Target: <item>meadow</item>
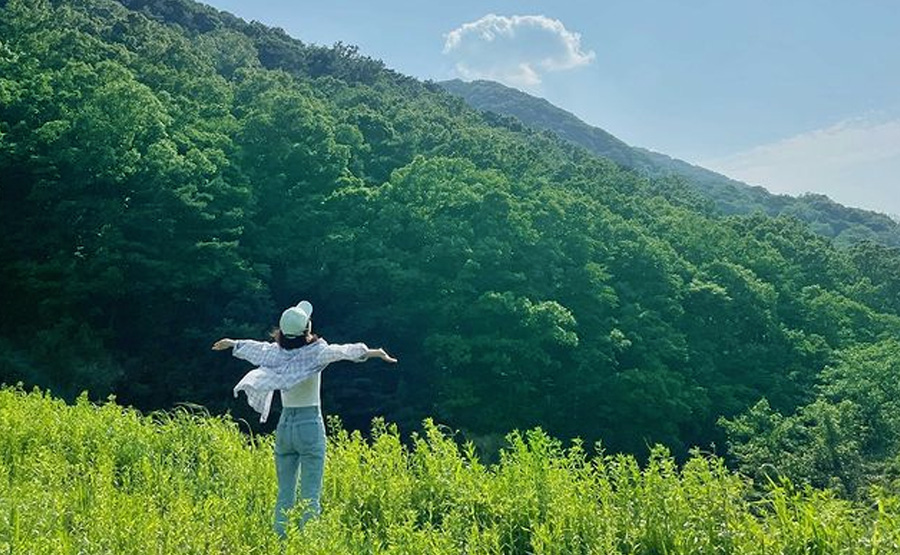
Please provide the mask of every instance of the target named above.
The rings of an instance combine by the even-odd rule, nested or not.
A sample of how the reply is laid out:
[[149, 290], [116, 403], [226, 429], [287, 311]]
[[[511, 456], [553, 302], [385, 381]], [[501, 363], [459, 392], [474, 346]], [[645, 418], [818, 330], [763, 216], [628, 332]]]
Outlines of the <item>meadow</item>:
[[314, 554], [365, 553], [705, 554], [900, 553], [900, 504], [896, 498], [873, 492], [870, 503], [854, 504], [823, 491], [783, 483], [762, 486], [728, 470], [721, 459], [696, 452], [679, 466], [662, 446], [642, 466], [632, 456], [591, 454], [576, 441], [566, 447], [540, 430], [511, 432], [496, 464], [481, 463], [472, 445], [458, 443], [451, 431], [426, 420], [421, 433], [402, 440], [395, 427], [377, 419], [366, 438], [331, 421], [322, 516], [282, 542], [269, 528], [276, 486], [270, 435], [249, 435], [229, 416], [214, 417], [192, 408], [144, 415], [110, 401], [98, 406], [82, 395], [72, 406], [43, 392], [5, 386], [0, 392], [0, 553], [162, 553], [307, 553]]

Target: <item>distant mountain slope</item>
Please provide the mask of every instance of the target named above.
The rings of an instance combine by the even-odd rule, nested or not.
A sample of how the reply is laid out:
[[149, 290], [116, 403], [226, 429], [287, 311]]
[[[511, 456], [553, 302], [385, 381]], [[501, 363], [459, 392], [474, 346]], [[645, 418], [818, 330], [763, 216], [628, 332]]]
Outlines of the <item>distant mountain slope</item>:
[[773, 194], [761, 187], [752, 186], [698, 166], [649, 150], [629, 145], [602, 129], [591, 126], [570, 113], [542, 99], [492, 81], [471, 81], [452, 80], [439, 83], [446, 90], [461, 97], [469, 104], [477, 109], [515, 117], [530, 127], [551, 131], [561, 137], [628, 168], [636, 170], [652, 178], [676, 175], [685, 179], [704, 196], [712, 201], [719, 212], [726, 214], [743, 214], [761, 211], [770, 215], [790, 215], [807, 222], [815, 232], [835, 239], [837, 243], [845, 245], [868, 239], [892, 246], [900, 246], [900, 225], [888, 216], [875, 212], [843, 206], [822, 195], [806, 195], [799, 197]]

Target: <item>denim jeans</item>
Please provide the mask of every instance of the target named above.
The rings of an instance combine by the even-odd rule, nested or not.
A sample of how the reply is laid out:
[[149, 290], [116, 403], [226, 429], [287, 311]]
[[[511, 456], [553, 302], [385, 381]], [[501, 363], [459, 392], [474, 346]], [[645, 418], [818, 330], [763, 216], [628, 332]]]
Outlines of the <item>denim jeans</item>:
[[299, 469], [300, 485], [300, 501], [304, 506], [299, 523], [301, 528], [306, 521], [320, 513], [320, 498], [322, 486], [325, 455], [325, 429], [319, 406], [283, 408], [276, 430], [276, 438], [274, 450], [278, 489], [274, 518], [274, 528], [279, 535], [284, 537], [287, 518], [285, 512], [295, 505]]

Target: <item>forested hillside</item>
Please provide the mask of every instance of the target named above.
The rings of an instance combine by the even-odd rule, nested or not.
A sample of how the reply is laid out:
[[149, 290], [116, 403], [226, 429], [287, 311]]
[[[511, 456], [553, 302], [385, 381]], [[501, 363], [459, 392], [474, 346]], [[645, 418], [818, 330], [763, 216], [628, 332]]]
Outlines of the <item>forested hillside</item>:
[[601, 156], [607, 157], [622, 166], [655, 178], [671, 177], [682, 180], [689, 186], [711, 201], [718, 212], [724, 214], [750, 214], [758, 211], [773, 216], [788, 215], [806, 222], [813, 231], [834, 239], [840, 245], [848, 246], [863, 240], [872, 240], [890, 246], [900, 246], [900, 225], [885, 214], [843, 206], [820, 194], [807, 194], [797, 197], [770, 193], [760, 186], [751, 186], [698, 166], [646, 149], [630, 146], [602, 129], [588, 125], [572, 114], [536, 97], [492, 81], [471, 81], [450, 80], [439, 84], [447, 90], [462, 97], [474, 108], [514, 117], [536, 129], [550, 131]]
[[836, 484], [850, 491], [884, 477], [897, 458], [900, 430], [890, 404], [900, 357], [900, 251], [867, 241], [842, 251], [795, 218], [718, 215], [689, 187], [640, 176], [547, 133], [535, 132], [508, 118], [479, 113], [439, 87], [396, 74], [348, 46], [315, 47], [192, 2], [7, 0], [0, 10], [0, 382], [38, 384], [70, 399], [86, 388], [97, 399], [113, 391], [123, 403], [149, 409], [186, 401], [247, 415], [230, 390], [246, 367], [208, 349], [218, 336], [264, 338], [283, 308], [305, 297], [314, 303], [316, 331], [334, 343], [359, 340], [389, 348], [402, 361], [395, 370], [335, 366], [325, 376], [325, 408], [358, 428], [379, 414], [409, 430], [429, 415], [487, 446], [515, 428], [541, 426], [554, 436], [602, 442], [607, 450], [644, 454], [657, 441], [684, 457], [691, 444], [731, 451], [751, 472], [767, 463], [813, 484]]

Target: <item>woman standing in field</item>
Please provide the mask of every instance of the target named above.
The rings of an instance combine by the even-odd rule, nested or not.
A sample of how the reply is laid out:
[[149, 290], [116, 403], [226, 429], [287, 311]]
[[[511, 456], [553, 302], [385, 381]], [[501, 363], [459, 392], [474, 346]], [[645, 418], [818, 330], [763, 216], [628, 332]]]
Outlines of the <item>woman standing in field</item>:
[[343, 360], [362, 362], [372, 358], [379, 358], [390, 363], [398, 362], [382, 349], [370, 349], [363, 343], [332, 345], [312, 333], [311, 316], [313, 307], [307, 300], [283, 311], [278, 328], [272, 334], [274, 342], [264, 342], [223, 338], [213, 344], [212, 350], [233, 349], [234, 356], [248, 361], [259, 367], [246, 374], [234, 388], [235, 397], [240, 390], [245, 392], [250, 405], [261, 414], [260, 421], [266, 422], [275, 390], [281, 391], [283, 409], [276, 429], [275, 456], [278, 490], [274, 519], [275, 530], [280, 536], [285, 537], [286, 511], [295, 505], [299, 468], [301, 501], [307, 504], [300, 521], [301, 526], [312, 516], [319, 514], [325, 455], [325, 430], [320, 407], [320, 374], [330, 363]]

